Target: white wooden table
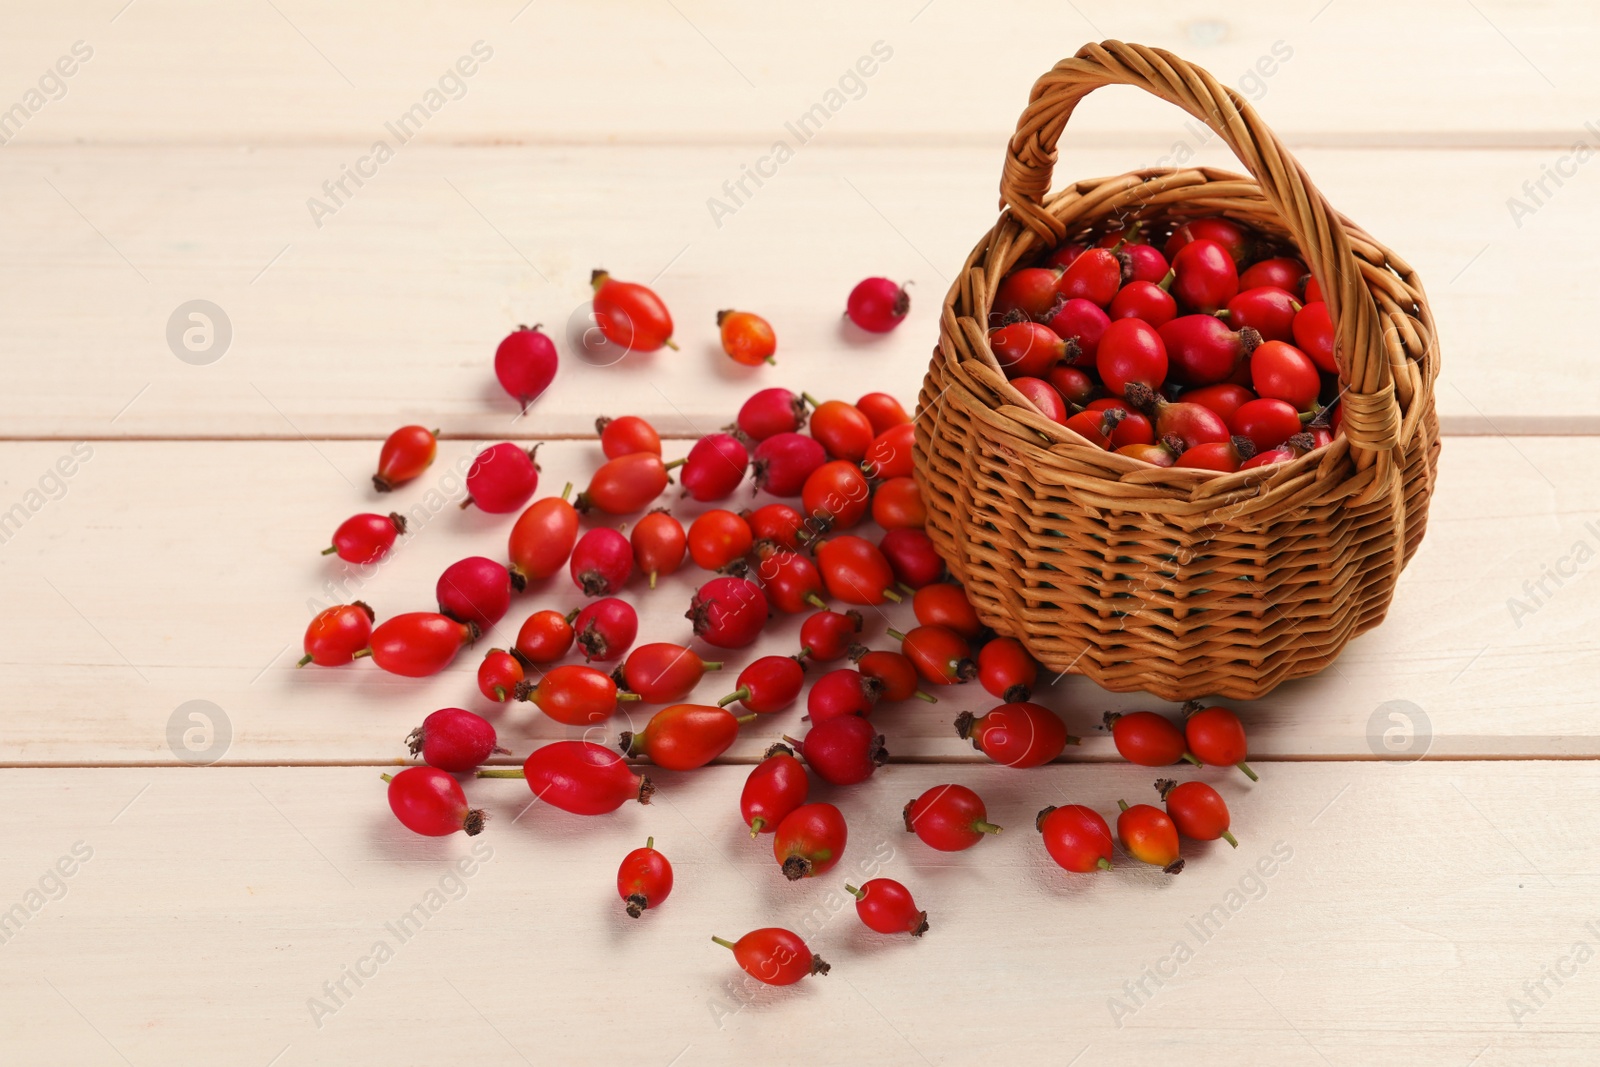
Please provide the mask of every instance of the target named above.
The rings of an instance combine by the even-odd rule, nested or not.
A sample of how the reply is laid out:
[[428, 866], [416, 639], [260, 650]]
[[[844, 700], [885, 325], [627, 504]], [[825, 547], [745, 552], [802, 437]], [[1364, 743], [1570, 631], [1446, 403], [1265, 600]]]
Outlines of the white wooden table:
[[[0, 40], [0, 514], [1, 618], [0, 1048], [6, 1063], [299, 1065], [317, 1063], [851, 1063], [1592, 1064], [1600, 1047], [1595, 808], [1600, 799], [1594, 588], [1600, 521], [1592, 285], [1600, 169], [1573, 145], [1600, 146], [1594, 5], [1313, 0], [1230, 13], [1194, 3], [822, 3], [774, 14], [727, 2], [409, 4], [86, 0], [6, 13]], [[295, 671], [301, 630], [331, 581], [388, 613], [428, 607], [436, 573], [462, 554], [501, 554], [507, 520], [444, 507], [368, 577], [315, 555], [339, 520], [378, 502], [365, 485], [383, 435], [406, 421], [440, 426], [447, 435], [434, 470], [384, 504], [410, 505], [449, 480], [481, 441], [542, 439], [543, 486], [588, 478], [594, 414], [644, 413], [680, 439], [722, 424], [758, 384], [852, 398], [875, 388], [914, 397], [950, 276], [992, 219], [1003, 143], [1037, 73], [1099, 36], [1169, 46], [1251, 93], [1334, 203], [1422, 271], [1441, 327], [1445, 448], [1429, 533], [1383, 626], [1354, 642], [1330, 671], [1243, 707], [1261, 783], [1207, 771], [1233, 807], [1240, 849], [1196, 847], [1181, 878], [1133, 867], [1072, 879], [1050, 864], [1029, 824], [1044, 804], [1149, 799], [1152, 772], [1123, 764], [1094, 725], [1105, 709], [1161, 705], [1067, 678], [1043, 694], [1087, 740], [1071, 762], [1020, 774], [986, 764], [949, 727], [957, 710], [988, 705], [976, 688], [877, 713], [895, 759], [864, 786], [835, 794], [852, 821], [844, 872], [902, 879], [932, 915], [928, 937], [896, 943], [863, 930], [833, 877], [789, 885], [744, 831], [733, 803], [749, 763], [798, 710], [745, 736], [716, 767], [659, 776], [658, 802], [590, 821], [535, 806], [515, 781], [470, 786], [494, 818], [481, 838], [418, 839], [393, 822], [378, 777], [428, 710], [476, 707], [473, 652], [436, 679], [410, 682], [367, 668]], [[496, 389], [488, 363], [497, 339], [520, 321], [565, 333], [596, 266], [655, 284], [673, 309], [683, 350], [598, 368], [568, 357], [555, 386], [524, 419]], [[1227, 165], [1212, 143], [1156, 102], [1108, 91], [1085, 103], [1063, 146], [1062, 173], [1087, 177], [1178, 158]], [[1007, 833], [963, 855], [932, 854], [898, 825], [904, 800], [944, 780], [976, 787]], [[788, 990], [753, 990], [710, 938], [772, 923], [801, 930], [834, 971]], [[912, 317], [891, 336], [865, 344], [837, 321], [848, 286], [868, 273], [915, 280]], [[673, 858], [679, 882], [667, 906], [631, 922], [612, 893], [616, 862], [648, 834]], [[711, 316], [726, 305], [762, 311], [780, 334], [779, 367], [741, 372], [717, 354]], [[221, 308], [231, 336], [202, 360], [176, 357], [168, 321], [192, 299]], [[842, 87], [837, 108], [764, 184], [735, 185], [798, 117]], [[640, 600], [649, 639], [686, 640], [687, 572]], [[516, 755], [563, 732], [524, 707], [497, 716]], [[787, 622], [696, 692], [713, 700], [747, 659], [796, 644]], [[495, 644], [534, 606], [573, 606], [578, 594], [558, 581], [523, 596]], [[404, 940], [386, 926], [421, 903], [429, 920]], [[386, 125], [409, 113], [421, 130], [403, 144]], [[870, 644], [909, 611], [870, 616]], [[363, 164], [381, 137], [394, 157]]]

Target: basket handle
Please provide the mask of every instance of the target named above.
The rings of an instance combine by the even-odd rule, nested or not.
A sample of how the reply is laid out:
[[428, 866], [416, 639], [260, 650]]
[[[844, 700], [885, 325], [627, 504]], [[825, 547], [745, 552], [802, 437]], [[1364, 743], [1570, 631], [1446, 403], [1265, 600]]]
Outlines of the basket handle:
[[1065, 235], [1065, 225], [1045, 209], [1059, 137], [1078, 102], [1092, 90], [1111, 84], [1134, 85], [1187, 111], [1215, 131], [1250, 172], [1296, 242], [1325, 297], [1334, 326], [1343, 404], [1343, 430], [1359, 470], [1400, 445], [1401, 416], [1383, 340], [1382, 320], [1339, 217], [1298, 163], [1247, 101], [1204, 70], [1164, 50], [1111, 40], [1082, 47], [1074, 58], [1063, 60], [1036, 81], [1010, 142], [1000, 186], [1002, 207], [1048, 243], [1058, 243]]

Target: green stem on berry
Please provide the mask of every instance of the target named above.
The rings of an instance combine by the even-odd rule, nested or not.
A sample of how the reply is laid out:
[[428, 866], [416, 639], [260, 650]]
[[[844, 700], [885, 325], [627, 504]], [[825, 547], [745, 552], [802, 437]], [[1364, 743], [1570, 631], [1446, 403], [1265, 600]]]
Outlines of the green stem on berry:
[[892, 638], [903, 642], [906, 638], [905, 634], [892, 628], [886, 629], [886, 634]]
[[1259, 781], [1259, 776], [1251, 769], [1247, 763], [1242, 761], [1235, 765], [1253, 782]]
[[1237, 840], [1228, 829], [1221, 832], [1221, 837], [1229, 843], [1233, 848], [1237, 848], [1238, 844]]
[[802, 399], [813, 407], [821, 407], [820, 402], [810, 394], [805, 391], [800, 394]]
[[569, 482], [565, 484], [565, 485], [560, 495], [561, 499], [567, 500], [573, 488], [573, 483]]
[[979, 820], [972, 823], [972, 829], [987, 834], [1000, 834], [1003, 828], [986, 821]]
[[320, 551], [322, 555], [329, 555], [335, 553], [337, 550], [336, 546], [331, 546], [330, 546]]
[[632, 701], [637, 701], [642, 700], [642, 695], [630, 692], [620, 692], [616, 695], [619, 702]]
[[1197, 767], [1203, 766], [1200, 760], [1190, 753], [1185, 752], [1182, 757], [1183, 760], [1188, 762]]
[[478, 778], [492, 778], [525, 779], [525, 773], [522, 768], [479, 768], [474, 775]]
[[1119, 799], [1117, 803], [1120, 811], [1124, 812], [1128, 811], [1130, 806], [1123, 800]]
[[663, 465], [664, 469], [671, 470], [686, 463], [686, 457], [684, 457]]
[[309, 654], [306, 654], [297, 661], [297, 667], [303, 667], [313, 661], [313, 657]]
[[505, 702], [507, 698], [506, 692], [503, 686], [493, 686], [496, 702]]
[[766, 824], [766, 820], [758, 816], [751, 820], [750, 827], [750, 835], [753, 840], [758, 837], [762, 829]]
[[850, 893], [858, 899], [863, 899], [866, 895], [864, 891], [847, 883], [845, 886], [846, 891]]
[[717, 701], [718, 707], [725, 707], [733, 702], [748, 699], [751, 694], [749, 686], [744, 686]]
[[711, 940], [715, 943], [731, 950], [735, 948], [734, 943], [713, 935]]
[[393, 776], [389, 774], [385, 773], [380, 775], [381, 779], [387, 783], [393, 781]]
[[817, 608], [827, 610], [827, 603], [814, 593], [807, 593], [803, 600]]
[[1104, 870], [1110, 870], [1114, 867], [1111, 862], [1103, 857], [1102, 857], [1097, 860], [1097, 868]]
[[882, 592], [883, 597], [895, 603], [902, 603], [903, 597], [892, 588], [885, 588]]
[[929, 703], [938, 703], [938, 699], [935, 697], [919, 689], [913, 692], [914, 697]]

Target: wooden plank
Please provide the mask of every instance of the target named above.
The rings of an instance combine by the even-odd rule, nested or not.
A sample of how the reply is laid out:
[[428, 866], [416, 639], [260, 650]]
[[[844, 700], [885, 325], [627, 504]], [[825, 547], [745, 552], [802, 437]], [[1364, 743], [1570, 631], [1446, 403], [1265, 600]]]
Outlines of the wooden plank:
[[[1116, 798], [1150, 799], [1149, 771], [1133, 768], [889, 767], [849, 793], [827, 792], [851, 822], [841, 866], [815, 880], [785, 883], [765, 841], [750, 842], [734, 808], [743, 768], [665, 776], [656, 803], [591, 820], [533, 806], [519, 782], [468, 783], [492, 818], [481, 838], [421, 839], [396, 825], [372, 769], [50, 770], [5, 773], [0, 790], [9, 810], [51, 813], [12, 822], [3, 868], [7, 908], [38, 889], [37, 909], [7, 931], [1, 984], [6, 1045], [20, 1062], [376, 1062], [714, 1063], [805, 1060], [967, 1064], [992, 1060], [1153, 1062], [1177, 1055], [1195, 1065], [1370, 1062], [1382, 1056], [1419, 1064], [1591, 1062], [1600, 1000], [1588, 971], [1594, 941], [1592, 830], [1586, 814], [1600, 801], [1600, 774], [1592, 763], [1397, 765], [1305, 764], [1281, 768], [1258, 786], [1210, 771], [1231, 807], [1240, 847], [1186, 844], [1188, 867], [1174, 878], [1119, 857], [1113, 872], [1070, 876], [1051, 865], [1030, 822], [1040, 806], [1072, 800], [1114, 812]], [[934, 853], [903, 831], [899, 808], [924, 789], [955, 780], [976, 788], [1005, 832], [963, 854]], [[790, 989], [757, 989], [709, 939], [767, 925], [797, 930], [833, 969]], [[920, 940], [872, 935], [857, 923], [841, 885], [878, 874], [904, 882], [929, 914], [931, 930]], [[675, 865], [675, 890], [659, 909], [630, 921], [613, 893], [616, 863], [650, 834]], [[47, 878], [64, 856], [72, 876]]]
[[[875, 388], [913, 396], [936, 337], [936, 312], [951, 277], [993, 218], [999, 144], [985, 149], [815, 149], [802, 152], [718, 228], [705, 205], [750, 157], [734, 148], [410, 148], [317, 230], [304, 205], [347, 156], [341, 145], [261, 150], [59, 148], [17, 151], [0, 180], [0, 192], [18, 209], [0, 244], [0, 308], [8, 322], [0, 371], [0, 425], [8, 436], [383, 436], [399, 422], [422, 419], [453, 434], [502, 435], [516, 410], [491, 377], [493, 346], [518, 322], [541, 322], [561, 336], [564, 371], [517, 431], [538, 434], [589, 433], [598, 412], [650, 411], [673, 433], [721, 426], [756, 385], [780, 383], [855, 396]], [[1437, 397], [1447, 430], [1463, 432], [1600, 432], [1589, 398], [1600, 385], [1586, 347], [1588, 310], [1581, 287], [1543, 285], [1551, 262], [1581, 262], [1600, 203], [1600, 185], [1573, 180], [1518, 229], [1505, 204], [1550, 158], [1547, 152], [1387, 152], [1312, 150], [1302, 157], [1335, 204], [1406, 256], [1430, 284], [1446, 371]], [[597, 365], [577, 357], [571, 339], [587, 327], [588, 272], [597, 265], [656, 285], [674, 311], [683, 349]], [[851, 285], [872, 272], [915, 281], [911, 318], [891, 335], [869, 339], [837, 317]], [[779, 366], [753, 371], [730, 364], [716, 345], [715, 310], [734, 305], [762, 311], [779, 333]], [[198, 366], [177, 359], [166, 338], [193, 325], [177, 308], [196, 298], [219, 304], [231, 325], [231, 341], [215, 363]], [[1068, 151], [1062, 170], [1077, 176], [1117, 172], [1153, 159], [1122, 151]], [[1536, 347], [1545, 373], [1528, 376], [1522, 356]], [[81, 342], [63, 352], [63, 325]]]
[[[586, 4], [491, 1], [407, 7], [403, 19], [364, 3], [311, 4], [301, 0], [237, 7], [190, 3], [140, 4], [136, 10], [78, 1], [19, 16], [0, 48], [0, 63], [13, 72], [7, 105], [80, 40], [94, 53], [66, 82], [66, 95], [37, 107], [15, 139], [20, 143], [369, 139], [428, 94], [477, 41], [493, 53], [468, 78], [444, 83], [421, 134], [431, 140], [609, 141], [782, 136], [783, 125], [819, 102], [832, 105], [828, 136], [994, 139], [1009, 132], [1036, 76], [1086, 42], [1111, 37], [1168, 47], [1247, 93], [1281, 129], [1301, 136], [1345, 135], [1410, 143], [1420, 133], [1521, 143], [1530, 134], [1560, 145], [1588, 119], [1600, 82], [1586, 51], [1597, 13], [1579, 0], [1526, 5], [1433, 1], [1399, 6], [1368, 0], [1218, 8], [1191, 0], [1156, 5], [1015, 3], [1001, 17], [976, 19], [959, 4], [910, 0], [885, 7], [832, 1], [801, 10], [753, 12], [728, 0], [636, 5], [605, 26], [604, 56], [570, 43], [593, 39], [596, 18]], [[1082, 128], [1104, 136], [1177, 127], [1170, 111], [1123, 91], [1092, 102], [1081, 116]], [[847, 81], [835, 105], [826, 96], [877, 41], [890, 57], [859, 84]]]
[[[482, 647], [511, 643], [522, 617], [539, 607], [575, 608], [582, 599], [564, 575], [519, 597], [509, 620], [439, 677], [420, 681], [395, 678], [366, 663], [339, 670], [294, 669], [303, 627], [319, 604], [361, 596], [383, 616], [431, 608], [435, 578], [450, 561], [475, 553], [501, 558], [509, 520], [455, 509], [454, 469], [471, 455], [465, 442], [448, 442], [425, 480], [383, 499], [362, 488], [377, 450], [365, 442], [146, 443], [95, 442], [58, 499], [45, 502], [0, 548], [0, 590], [9, 609], [0, 622], [0, 647], [13, 707], [29, 711], [0, 718], [0, 759], [17, 763], [168, 761], [181, 752], [190, 700], [212, 701], [228, 725], [229, 743], [204, 755], [236, 761], [382, 761], [403, 757], [402, 737], [433, 708], [455, 705], [489, 711], [473, 682]], [[1403, 578], [1388, 622], [1355, 642], [1320, 678], [1293, 683], [1241, 711], [1251, 725], [1253, 754], [1266, 759], [1414, 757], [1596, 756], [1600, 741], [1584, 685], [1600, 659], [1582, 583], [1595, 557], [1597, 484], [1589, 466], [1570, 464], [1570, 440], [1469, 438], [1448, 441], [1426, 544]], [[950, 728], [957, 712], [996, 703], [971, 684], [929, 706], [916, 700], [876, 712], [894, 756], [912, 759], [980, 759]], [[410, 513], [413, 534], [366, 580], [315, 554], [344, 516], [376, 507]], [[1115, 759], [1109, 740], [1094, 728], [1107, 708], [1162, 707], [1137, 696], [1112, 696], [1073, 676], [1041, 692], [1086, 742], [1073, 759]], [[684, 612], [699, 573], [690, 566], [652, 595], [630, 588], [642, 613], [641, 640], [689, 641]], [[5, 508], [44, 482], [66, 444], [10, 444], [1, 455]], [[707, 703], [731, 690], [738, 667], [759, 655], [798, 649], [798, 620], [780, 617], [756, 646], [727, 657], [728, 668], [702, 682], [694, 697]], [[545, 492], [586, 480], [599, 455], [593, 443], [552, 442], [540, 448]], [[568, 735], [528, 705], [496, 713], [509, 746], [521, 755], [534, 741]], [[750, 727], [729, 758], [752, 760], [780, 733], [803, 729], [797, 708]], [[866, 609], [868, 645], [886, 647], [885, 627], [910, 623], [909, 606]], [[1406, 725], [1393, 712], [1406, 714], [1423, 736], [1391, 752], [1383, 736]], [[614, 718], [612, 730], [636, 728], [642, 715]]]

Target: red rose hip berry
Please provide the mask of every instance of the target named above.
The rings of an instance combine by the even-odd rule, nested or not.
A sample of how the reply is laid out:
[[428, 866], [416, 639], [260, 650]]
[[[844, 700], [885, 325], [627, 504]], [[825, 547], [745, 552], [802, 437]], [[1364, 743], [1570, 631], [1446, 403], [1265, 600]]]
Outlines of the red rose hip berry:
[[977, 794], [964, 786], [948, 784], [933, 787], [905, 805], [903, 815], [906, 831], [915, 833], [924, 843], [937, 850], [951, 852], [964, 850], [983, 840], [986, 835], [999, 834], [1002, 828], [987, 821], [986, 806]]
[[856, 898], [857, 915], [865, 925], [876, 932], [887, 934], [907, 933], [920, 938], [928, 929], [927, 912], [918, 909], [910, 892], [903, 884], [889, 878], [877, 878], [864, 882], [860, 889], [847, 884], [844, 888]]
[[1036, 819], [1036, 827], [1041, 833], [1048, 853], [1056, 864], [1069, 872], [1080, 873], [1112, 869], [1113, 846], [1110, 828], [1098, 813], [1087, 807], [1073, 804], [1047, 807], [1040, 811]]
[[628, 853], [620, 864], [617, 877], [617, 889], [628, 915], [633, 918], [640, 918], [645, 910], [660, 906], [670, 894], [673, 884], [673, 872], [671, 864], [663, 854], [654, 848], [653, 837], [648, 837], [645, 845]]

